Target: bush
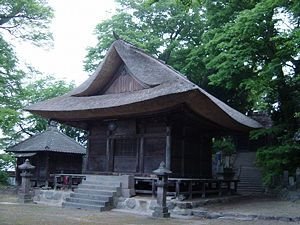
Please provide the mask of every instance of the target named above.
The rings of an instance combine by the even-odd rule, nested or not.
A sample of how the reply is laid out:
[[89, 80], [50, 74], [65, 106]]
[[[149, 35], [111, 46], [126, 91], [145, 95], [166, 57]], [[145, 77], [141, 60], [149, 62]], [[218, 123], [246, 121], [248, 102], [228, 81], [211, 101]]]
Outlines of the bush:
[[223, 137], [225, 138], [217, 139], [213, 140], [213, 143], [212, 148], [214, 153], [219, 152], [217, 151], [222, 151], [223, 154], [228, 156], [232, 155], [235, 151], [235, 146], [231, 138], [229, 137]]
[[273, 140], [265, 146], [258, 149], [257, 154], [257, 162], [262, 170], [264, 184], [269, 187], [274, 188], [279, 184], [274, 183], [274, 178], [277, 177], [277, 178], [282, 176], [284, 170], [288, 170], [291, 174], [295, 173], [296, 169], [300, 166], [300, 145], [299, 140], [295, 139], [295, 133], [291, 131], [284, 126], [280, 125], [267, 129], [262, 129], [252, 133], [250, 138], [255, 139], [266, 136]]
[[15, 159], [12, 155], [7, 153], [2, 153], [4, 154], [0, 154], [0, 184], [7, 184], [8, 180], [8, 170], [14, 167], [15, 163]]
[[8, 177], [9, 177], [7, 172], [5, 171], [0, 171], [0, 184], [5, 185], [9, 184], [8, 183]]

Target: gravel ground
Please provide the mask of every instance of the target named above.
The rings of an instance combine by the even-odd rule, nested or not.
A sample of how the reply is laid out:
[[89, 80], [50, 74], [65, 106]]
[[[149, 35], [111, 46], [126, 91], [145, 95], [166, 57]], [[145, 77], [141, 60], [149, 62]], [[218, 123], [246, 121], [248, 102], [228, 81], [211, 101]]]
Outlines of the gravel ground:
[[209, 205], [204, 207], [210, 211], [229, 212], [239, 213], [252, 214], [270, 216], [277, 216], [300, 217], [300, 201], [293, 202], [280, 200], [268, 197], [254, 197], [250, 198], [242, 199], [239, 201], [235, 201], [226, 203]]
[[[251, 221], [216, 219], [207, 220], [194, 217], [187, 217], [164, 219], [156, 219], [151, 217], [111, 211], [101, 213], [81, 210], [60, 208], [34, 204], [16, 204], [16, 196], [0, 195], [0, 224], [3, 225], [79, 225], [89, 225], [93, 224], [108, 225], [151, 225], [159, 224], [166, 225], [181, 225], [185, 224], [190, 225], [211, 225], [215, 224], [220, 225], [234, 225], [238, 224], [245, 225], [291, 225], [298, 224], [300, 223], [276, 221], [267, 221], [261, 220]], [[282, 210], [286, 210], [287, 214], [291, 208], [296, 212], [294, 209], [293, 203], [285, 203], [278, 201], [259, 201], [252, 198], [251, 202], [246, 202], [209, 206], [209, 210], [218, 210], [222, 211], [227, 210], [245, 212], [242, 209], [247, 211], [256, 209], [258, 213], [261, 210], [266, 210], [259, 207], [266, 207], [271, 210], [265, 212], [272, 212], [272, 208], [278, 212], [280, 212], [280, 208], [277, 208], [279, 203]], [[294, 203], [298, 208], [298, 212], [300, 212], [300, 207], [298, 203]], [[275, 204], [272, 207], [271, 204]], [[289, 208], [285, 208], [287, 205]]]

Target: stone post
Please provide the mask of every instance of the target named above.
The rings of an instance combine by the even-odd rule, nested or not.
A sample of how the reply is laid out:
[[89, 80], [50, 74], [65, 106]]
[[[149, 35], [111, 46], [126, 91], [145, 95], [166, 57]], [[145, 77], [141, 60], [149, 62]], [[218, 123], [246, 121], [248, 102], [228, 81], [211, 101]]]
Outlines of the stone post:
[[34, 169], [36, 167], [32, 165], [31, 165], [28, 159], [26, 159], [24, 163], [18, 166], [18, 168], [22, 171], [21, 174], [22, 179], [21, 186], [21, 187], [18, 193], [18, 201], [22, 203], [28, 203], [32, 202], [33, 194], [32, 194], [30, 178], [32, 177], [32, 173], [30, 171]]
[[289, 185], [289, 172], [286, 170], [284, 170], [283, 175], [283, 187], [288, 187]]
[[168, 177], [171, 172], [171, 171], [167, 169], [165, 163], [163, 162], [161, 162], [159, 167], [158, 169], [153, 171], [154, 174], [157, 175], [158, 179], [156, 186], [157, 186], [157, 205], [154, 209], [154, 211], [152, 214], [153, 217], [167, 218], [170, 217], [170, 213], [168, 212], [168, 208], [166, 204], [166, 200], [168, 181]]
[[300, 188], [300, 170], [299, 166], [296, 170], [296, 187], [299, 188]]

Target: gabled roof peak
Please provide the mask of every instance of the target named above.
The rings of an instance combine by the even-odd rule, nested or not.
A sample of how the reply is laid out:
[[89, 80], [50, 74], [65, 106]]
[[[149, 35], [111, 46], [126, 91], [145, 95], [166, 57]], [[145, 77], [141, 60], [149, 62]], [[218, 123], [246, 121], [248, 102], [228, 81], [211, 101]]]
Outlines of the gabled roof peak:
[[66, 153], [79, 154], [85, 154], [86, 152], [85, 148], [78, 143], [73, 139], [57, 130], [57, 127], [53, 126], [49, 126], [48, 129], [31, 137], [23, 141], [22, 141], [15, 145], [10, 147], [5, 151], [17, 153], [20, 152], [37, 152], [46, 151]]
[[158, 59], [155, 58], [144, 51], [123, 40], [115, 40], [112, 44], [103, 60], [95, 71], [88, 80], [70, 93], [71, 96], [92, 96], [99, 92], [99, 89], [103, 90], [112, 79], [119, 69], [124, 65], [130, 73], [130, 75], [144, 87], [153, 87], [163, 83], [181, 80], [194, 87], [194, 84], [189, 81], [183, 76], [182, 76], [176, 71]]
[[[200, 116], [214, 122], [219, 125], [233, 130], [248, 131], [253, 128], [260, 128], [260, 124], [235, 110], [197, 86], [190, 81], [184, 76], [169, 66], [140, 49], [125, 41], [120, 39], [113, 42], [103, 60], [92, 75], [81, 85], [65, 95], [35, 104], [26, 109], [30, 111], [46, 117], [56, 119], [60, 121], [85, 121], [91, 119], [99, 119], [122, 116], [127, 116], [152, 112], [157, 112], [171, 108], [177, 105], [184, 104]], [[120, 77], [123, 72], [127, 77]]]

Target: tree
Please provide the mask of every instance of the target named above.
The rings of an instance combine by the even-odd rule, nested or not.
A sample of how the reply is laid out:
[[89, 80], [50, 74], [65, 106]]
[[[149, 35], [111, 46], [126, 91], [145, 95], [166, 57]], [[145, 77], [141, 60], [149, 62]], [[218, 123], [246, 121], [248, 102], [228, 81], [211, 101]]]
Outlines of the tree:
[[17, 38], [24, 40], [29, 40], [36, 44], [40, 44], [46, 41], [48, 42], [52, 37], [49, 31], [49, 27], [50, 21], [53, 16], [53, 12], [52, 8], [48, 6], [46, 0], [13, 0], [15, 1], [7, 0], [0, 0], [0, 30], [5, 31]]
[[[74, 83], [68, 83], [62, 80], [58, 80], [51, 76], [47, 76], [36, 80], [31, 79], [29, 83], [22, 85], [16, 98], [18, 101], [10, 108], [5, 108], [8, 112], [6, 117], [0, 120], [1, 129], [4, 131], [5, 137], [0, 139], [0, 143], [3, 149], [7, 147], [17, 143], [25, 138], [33, 135], [39, 132], [46, 130], [48, 125], [48, 121], [38, 116], [24, 112], [22, 109], [27, 105], [31, 104], [58, 96], [62, 95], [74, 88]], [[76, 138], [78, 142], [84, 143], [85, 139], [83, 132], [77, 129], [73, 128], [63, 125], [62, 124], [59, 128], [71, 137]]]
[[47, 4], [46, 0], [0, 0], [0, 49], [1, 53], [0, 60], [0, 102], [1, 106], [0, 111], [0, 127], [2, 132], [5, 137], [1, 140], [2, 149], [7, 147], [7, 140], [17, 142], [22, 136], [19, 131], [29, 132], [28, 128], [23, 128], [28, 125], [30, 117], [27, 119], [22, 118], [26, 115], [20, 111], [27, 101], [25, 92], [29, 90], [29, 86], [24, 89], [26, 80], [30, 78], [24, 74], [35, 73], [30, 67], [21, 69], [19, 66], [19, 62], [14, 51], [13, 46], [10, 42], [11, 39], [15, 39], [19, 41], [28, 41], [35, 45], [40, 46], [51, 43], [52, 36], [49, 30], [50, 21], [53, 16], [53, 11]]
[[6, 185], [8, 181], [8, 175], [7, 171], [12, 168], [14, 168], [15, 164], [15, 158], [10, 155], [11, 154], [4, 153], [2, 154], [0, 154], [0, 184], [2, 184]]
[[[300, 157], [299, 144], [293, 138], [299, 127], [298, 121], [295, 117], [300, 108], [299, 95], [300, 86], [299, 79], [299, 56], [300, 52], [299, 43], [300, 20], [299, 15], [299, 3], [286, 1], [276, 1], [262, 0], [255, 3], [248, 6], [238, 13], [234, 19], [224, 23], [208, 31], [202, 38], [206, 38], [205, 47], [207, 56], [205, 60], [206, 66], [212, 73], [209, 78], [211, 84], [220, 87], [224, 87], [229, 90], [236, 90], [236, 98], [230, 99], [238, 103], [239, 98], [243, 108], [250, 112], [254, 110], [263, 110], [269, 112], [274, 120], [273, 135], [274, 140], [271, 145], [263, 148], [258, 151], [258, 162], [261, 165], [266, 176], [266, 182], [269, 184], [271, 175], [279, 174], [285, 169], [294, 170]], [[253, 136], [257, 137], [261, 136], [264, 132], [259, 131]], [[264, 133], [270, 133], [269, 130]]]
[[85, 70], [92, 72], [100, 61], [104, 56], [110, 44], [114, 41], [113, 30], [122, 38], [132, 43], [178, 69], [182, 69], [182, 52], [189, 52], [189, 47], [200, 43], [199, 32], [201, 32], [201, 16], [198, 12], [200, 8], [190, 9], [187, 17], [184, 7], [171, 0], [158, 2], [153, 5], [145, 4], [143, 0], [136, 1], [132, 0], [117, 0], [120, 7], [112, 18], [98, 24], [95, 30], [95, 33], [98, 39], [98, 44], [94, 47], [90, 47], [85, 62]]
[[183, 73], [191, 80], [207, 90], [231, 106], [245, 113], [250, 114], [255, 111], [260, 110], [268, 112], [274, 121], [274, 125], [272, 129], [254, 132], [252, 136], [256, 138], [266, 135], [273, 135], [273, 142], [258, 151], [258, 161], [262, 167], [267, 181], [270, 174], [278, 174], [285, 168], [293, 170], [300, 158], [299, 143], [299, 137], [300, 87], [300, 57], [299, 45], [300, 41], [300, 3], [296, 1], [274, 0], [201, 0], [196, 1], [188, 0], [171, 1], [149, 0], [146, 5], [143, 1], [119, 0], [120, 9], [115, 16], [97, 26], [96, 33], [99, 42], [96, 47], [90, 48], [86, 61], [86, 70], [93, 70], [96, 63], [103, 57], [105, 52], [112, 41], [112, 30], [117, 31], [122, 38], [144, 49], [149, 53], [156, 56]]
[[49, 39], [51, 39], [51, 35], [48, 30], [50, 21], [53, 16], [52, 10], [46, 3], [46, 1], [40, 0], [16, 0], [12, 1], [8, 0], [0, 0], [0, 49], [1, 53], [0, 60], [0, 91], [1, 109], [0, 114], [2, 114], [3, 110], [7, 113], [5, 106], [12, 104], [10, 102], [18, 91], [22, 78], [24, 78], [24, 72], [18, 68], [18, 60], [12, 47], [12, 46], [6, 39], [14, 37], [20, 40], [28, 40], [37, 45], [42, 45], [46, 40], [48, 44]]

